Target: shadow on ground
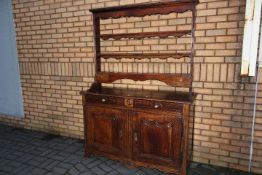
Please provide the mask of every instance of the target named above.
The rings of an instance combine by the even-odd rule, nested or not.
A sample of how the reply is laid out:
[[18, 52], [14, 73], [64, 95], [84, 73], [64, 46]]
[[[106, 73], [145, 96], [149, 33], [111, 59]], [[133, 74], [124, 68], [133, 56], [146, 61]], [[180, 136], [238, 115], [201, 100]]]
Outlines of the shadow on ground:
[[[136, 168], [127, 166], [117, 161], [110, 160], [106, 158], [102, 157], [93, 156], [87, 159], [83, 158], [83, 141], [81, 140], [47, 134], [45, 133], [13, 128], [5, 125], [0, 125], [0, 175], [165, 175], [166, 173], [157, 170], [145, 168]], [[243, 172], [196, 163], [191, 163], [191, 167], [188, 173], [190, 175], [249, 175]]]

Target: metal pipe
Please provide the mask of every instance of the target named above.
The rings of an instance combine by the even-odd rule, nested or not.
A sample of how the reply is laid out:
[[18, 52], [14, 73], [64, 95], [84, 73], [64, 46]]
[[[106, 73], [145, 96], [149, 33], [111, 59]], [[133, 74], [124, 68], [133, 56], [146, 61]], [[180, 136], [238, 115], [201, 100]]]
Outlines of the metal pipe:
[[250, 150], [249, 163], [248, 171], [251, 172], [252, 164], [253, 153], [254, 147], [253, 148], [254, 140], [255, 125], [256, 115], [256, 108], [257, 100], [258, 84], [259, 76], [258, 65], [257, 67], [257, 71], [256, 82], [255, 91], [254, 100], [253, 115], [252, 127], [251, 136]]

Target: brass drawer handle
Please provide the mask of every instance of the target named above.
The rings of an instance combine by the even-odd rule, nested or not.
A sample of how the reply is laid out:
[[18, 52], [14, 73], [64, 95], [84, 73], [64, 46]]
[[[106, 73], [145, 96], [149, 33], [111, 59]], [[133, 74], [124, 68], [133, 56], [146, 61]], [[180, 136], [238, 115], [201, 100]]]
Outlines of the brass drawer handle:
[[158, 103], [154, 105], [154, 108], [157, 109], [162, 108], [162, 104], [160, 103]]
[[158, 109], [160, 106], [161, 105], [155, 104], [154, 107], [156, 109]]
[[125, 106], [131, 108], [133, 108], [134, 104], [134, 100], [130, 98], [126, 98], [124, 101]]

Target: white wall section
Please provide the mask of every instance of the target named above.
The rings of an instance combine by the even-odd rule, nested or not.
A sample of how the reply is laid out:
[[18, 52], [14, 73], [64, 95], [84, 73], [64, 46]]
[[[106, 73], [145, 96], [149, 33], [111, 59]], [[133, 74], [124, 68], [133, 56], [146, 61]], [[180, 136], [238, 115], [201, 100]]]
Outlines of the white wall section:
[[16, 43], [16, 34], [14, 28], [14, 24], [12, 10], [12, 0], [0, 0], [0, 116], [1, 114], [19, 117], [23, 117], [24, 115], [22, 96], [22, 92], [21, 88], [20, 77], [18, 61]]

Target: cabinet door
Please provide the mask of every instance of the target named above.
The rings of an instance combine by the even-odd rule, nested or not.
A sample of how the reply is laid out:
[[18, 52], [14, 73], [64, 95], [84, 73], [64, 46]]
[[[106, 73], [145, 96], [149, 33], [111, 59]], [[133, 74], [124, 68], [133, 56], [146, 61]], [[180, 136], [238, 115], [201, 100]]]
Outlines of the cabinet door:
[[133, 121], [133, 125], [132, 129], [133, 133], [133, 159], [140, 161], [151, 163], [159, 165], [179, 167], [181, 162], [181, 149], [182, 129], [182, 125], [181, 118], [173, 115], [169, 116], [170, 115], [148, 113], [140, 112], [135, 112], [132, 119]]
[[89, 149], [99, 152], [103, 153], [107, 153], [115, 155], [121, 155], [124, 153], [123, 150], [126, 146], [127, 137], [127, 114], [125, 111], [116, 109], [98, 107], [90, 106], [87, 113], [88, 120], [88, 124], [87, 137], [88, 142], [87, 144]]

